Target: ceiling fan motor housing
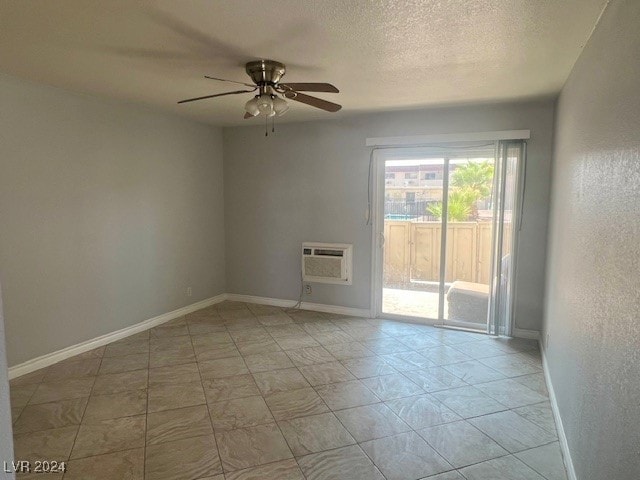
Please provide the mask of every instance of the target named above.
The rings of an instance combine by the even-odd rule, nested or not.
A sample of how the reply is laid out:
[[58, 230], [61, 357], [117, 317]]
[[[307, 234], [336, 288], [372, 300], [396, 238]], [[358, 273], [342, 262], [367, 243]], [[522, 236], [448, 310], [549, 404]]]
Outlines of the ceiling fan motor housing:
[[256, 85], [272, 84], [277, 84], [285, 74], [286, 70], [285, 65], [279, 62], [268, 60], [259, 60], [246, 63], [246, 71]]

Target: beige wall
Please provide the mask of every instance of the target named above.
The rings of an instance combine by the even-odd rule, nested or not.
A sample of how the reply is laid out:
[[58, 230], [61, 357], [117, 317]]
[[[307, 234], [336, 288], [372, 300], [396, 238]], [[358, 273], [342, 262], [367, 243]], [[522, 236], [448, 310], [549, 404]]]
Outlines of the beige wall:
[[[224, 292], [225, 288], [222, 142], [221, 130], [144, 108], [32, 84], [7, 76], [0, 76], [0, 276], [4, 290], [8, 362], [11, 366]], [[193, 297], [186, 297], [186, 287], [192, 286]]]
[[558, 105], [547, 270], [547, 288], [544, 337], [550, 335], [546, 352], [550, 373], [578, 480], [632, 480], [640, 477], [640, 104], [640, 3], [636, 0], [612, 0], [572, 72], [561, 94]]
[[354, 280], [352, 286], [313, 285], [313, 295], [305, 295], [305, 301], [368, 309], [370, 305], [371, 227], [364, 224], [367, 205], [367, 180], [370, 148], [365, 147], [366, 137], [472, 132], [517, 129], [530, 129], [526, 194], [521, 241], [518, 262], [516, 321], [518, 328], [541, 329], [548, 201], [554, 105], [551, 101], [511, 104], [499, 104], [371, 114], [337, 120], [277, 125], [275, 135], [264, 137], [264, 125], [224, 129], [225, 208], [227, 248], [227, 284], [228, 292], [297, 300], [300, 287], [300, 248], [303, 241], [354, 243]]

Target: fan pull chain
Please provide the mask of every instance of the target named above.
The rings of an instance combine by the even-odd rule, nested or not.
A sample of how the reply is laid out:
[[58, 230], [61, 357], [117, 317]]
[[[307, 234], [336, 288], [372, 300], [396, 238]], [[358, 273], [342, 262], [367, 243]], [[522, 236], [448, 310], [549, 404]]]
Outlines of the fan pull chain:
[[272, 133], [275, 133], [275, 114], [272, 118]]
[[265, 137], [269, 136], [268, 135], [268, 118], [265, 114]]

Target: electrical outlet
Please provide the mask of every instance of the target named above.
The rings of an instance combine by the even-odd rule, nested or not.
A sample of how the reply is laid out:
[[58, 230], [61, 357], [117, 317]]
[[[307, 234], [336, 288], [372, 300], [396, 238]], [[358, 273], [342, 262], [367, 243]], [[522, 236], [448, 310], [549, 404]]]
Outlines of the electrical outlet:
[[308, 295], [312, 294], [312, 286], [307, 284], [306, 286], [305, 284], [305, 293]]
[[186, 292], [187, 297], [191, 297], [192, 295], [192, 287], [188, 286], [190, 287], [187, 287]]

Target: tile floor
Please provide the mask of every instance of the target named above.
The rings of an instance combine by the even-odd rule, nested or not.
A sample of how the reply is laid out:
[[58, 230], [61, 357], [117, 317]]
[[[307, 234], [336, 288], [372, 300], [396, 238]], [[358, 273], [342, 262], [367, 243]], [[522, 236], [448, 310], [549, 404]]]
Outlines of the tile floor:
[[355, 318], [308, 311], [289, 311], [269, 306], [225, 302], [11, 381], [11, 392], [16, 458], [24, 460], [47, 459], [67, 462], [66, 474], [22, 475], [18, 478], [75, 479], [330, 480], [417, 480], [566, 480], [536, 342], [512, 339], [497, 339], [477, 334], [384, 320]]

